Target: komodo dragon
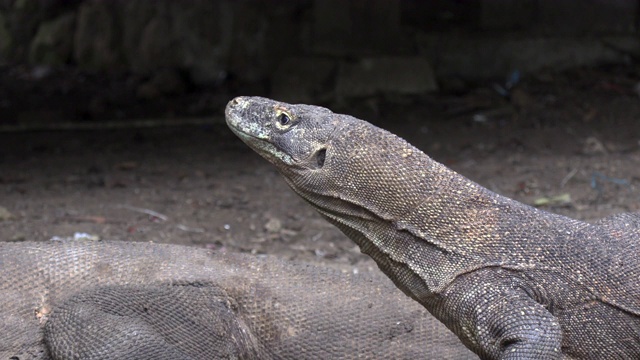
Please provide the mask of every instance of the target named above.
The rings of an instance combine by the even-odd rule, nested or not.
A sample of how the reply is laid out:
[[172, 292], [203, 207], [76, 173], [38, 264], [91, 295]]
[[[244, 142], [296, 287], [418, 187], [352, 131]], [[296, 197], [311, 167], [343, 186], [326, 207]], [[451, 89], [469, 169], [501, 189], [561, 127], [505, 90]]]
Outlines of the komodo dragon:
[[216, 254], [206, 249], [147, 243], [70, 241], [52, 242], [0, 243], [0, 360], [57, 359], [417, 359], [465, 359], [478, 358], [461, 345], [457, 338], [420, 306], [407, 298], [382, 276], [351, 275], [323, 267], [285, 262], [274, 258], [235, 254]]
[[467, 347], [485, 359], [545, 359], [560, 358], [599, 359], [640, 359], [640, 214], [621, 214], [592, 224], [549, 213], [498, 195], [463, 177], [435, 161], [399, 137], [354, 117], [334, 113], [325, 108], [307, 105], [293, 105], [257, 97], [238, 97], [227, 104], [226, 119], [229, 126], [247, 145], [276, 166], [293, 190], [355, 242], [399, 288], [426, 308], [458, 336]]

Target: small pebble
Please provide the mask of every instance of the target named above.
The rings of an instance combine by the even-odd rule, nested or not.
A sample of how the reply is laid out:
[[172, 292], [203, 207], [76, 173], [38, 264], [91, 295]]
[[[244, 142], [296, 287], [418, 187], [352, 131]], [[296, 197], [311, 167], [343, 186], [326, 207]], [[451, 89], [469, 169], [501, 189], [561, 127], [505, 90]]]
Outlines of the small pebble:
[[13, 219], [14, 217], [14, 215], [5, 208], [1, 206], [0, 207], [0, 221], [4, 221]]

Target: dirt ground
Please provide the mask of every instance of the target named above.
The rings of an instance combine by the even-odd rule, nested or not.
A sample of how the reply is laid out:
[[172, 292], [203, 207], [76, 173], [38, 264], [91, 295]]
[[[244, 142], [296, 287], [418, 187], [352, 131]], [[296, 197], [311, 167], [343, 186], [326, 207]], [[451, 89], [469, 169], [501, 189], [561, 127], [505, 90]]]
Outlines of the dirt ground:
[[[133, 100], [126, 104], [101, 101], [100, 92], [118, 92], [112, 87], [76, 84], [73, 79], [58, 76], [35, 84], [4, 73], [0, 78], [0, 87], [10, 88], [9, 101], [2, 104], [2, 125], [36, 121], [92, 121], [97, 124], [115, 113], [126, 122], [127, 116], [176, 117], [208, 114], [212, 122], [206, 125], [136, 129], [71, 131], [0, 131], [0, 241], [44, 241], [86, 233], [101, 239], [173, 243], [233, 251], [276, 254], [286, 258], [347, 266], [376, 267], [352, 242], [327, 223], [289, 189], [274, 169], [235, 138], [223, 123], [223, 105], [234, 91], [204, 95], [192, 92], [177, 99], [165, 98], [146, 107]], [[492, 89], [491, 84], [447, 94], [350, 100], [331, 105], [334, 110], [353, 114], [399, 134], [444, 164], [494, 191], [529, 204], [540, 204], [544, 209], [580, 219], [591, 220], [619, 212], [640, 211], [640, 98], [635, 89], [640, 80], [640, 67], [624, 67], [577, 70], [558, 75], [543, 73], [524, 78], [505, 99]], [[191, 103], [201, 104], [205, 95], [210, 105], [190, 107], [193, 111], [180, 111]], [[65, 94], [56, 90], [63, 84], [69, 88]], [[64, 109], [89, 109], [70, 113]]]

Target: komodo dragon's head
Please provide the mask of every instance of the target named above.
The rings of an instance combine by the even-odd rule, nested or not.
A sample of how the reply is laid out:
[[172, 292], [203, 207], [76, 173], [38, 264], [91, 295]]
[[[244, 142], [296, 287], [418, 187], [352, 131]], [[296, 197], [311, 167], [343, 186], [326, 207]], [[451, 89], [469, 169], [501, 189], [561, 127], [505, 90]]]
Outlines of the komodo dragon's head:
[[[468, 234], [487, 222], [489, 229], [493, 226], [493, 218], [480, 211], [478, 216], [469, 216], [467, 209], [469, 202], [482, 202], [478, 186], [467, 182], [396, 135], [353, 117], [334, 113], [325, 108], [307, 105], [293, 105], [257, 97], [239, 97], [230, 101], [226, 109], [226, 121], [230, 128], [250, 147], [277, 167], [291, 188], [314, 207], [319, 213], [357, 243], [363, 252], [371, 256], [402, 290], [417, 299], [426, 296], [430, 289], [439, 290], [455, 277], [458, 261], [451, 254], [463, 255], [469, 246], [457, 238], [455, 222], [470, 218], [473, 227], [463, 229]], [[428, 253], [411, 249], [424, 246], [425, 241], [438, 251]], [[409, 264], [420, 264], [420, 269], [409, 268]], [[454, 198], [470, 193], [470, 199]], [[417, 273], [422, 274], [424, 280], [418, 279]]]
[[306, 105], [290, 105], [259, 97], [237, 97], [229, 102], [226, 109], [226, 121], [233, 132], [238, 136], [250, 147], [277, 167], [281, 172], [288, 174], [292, 172], [302, 174], [307, 171], [317, 170], [323, 167], [328, 143], [331, 135], [339, 125], [339, 121], [330, 110], [321, 107]]
[[293, 105], [257, 97], [239, 97], [230, 101], [226, 109], [226, 121], [230, 128], [250, 147], [277, 167], [294, 191], [315, 206], [323, 215], [346, 222], [361, 220], [393, 221], [415, 208], [432, 185], [428, 178], [435, 172], [446, 170], [410, 144], [393, 134], [354, 117], [334, 113], [323, 107], [307, 105]]

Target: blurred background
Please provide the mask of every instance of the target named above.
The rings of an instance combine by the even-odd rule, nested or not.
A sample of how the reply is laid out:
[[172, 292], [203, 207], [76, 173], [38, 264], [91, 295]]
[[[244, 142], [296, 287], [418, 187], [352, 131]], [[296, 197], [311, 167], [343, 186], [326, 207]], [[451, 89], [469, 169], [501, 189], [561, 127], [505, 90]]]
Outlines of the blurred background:
[[404, 137], [437, 160], [494, 191], [544, 209], [587, 220], [640, 208], [640, 69], [639, 4], [637, 0], [431, 0], [208, 0], [0, 0], [0, 241], [43, 240], [69, 238], [172, 242], [232, 251], [274, 253], [290, 258], [372, 268], [351, 242], [326, 223], [288, 189], [275, 170], [236, 139], [224, 125], [224, 105], [236, 95], [261, 95], [284, 101], [321, 105], [362, 118]]

